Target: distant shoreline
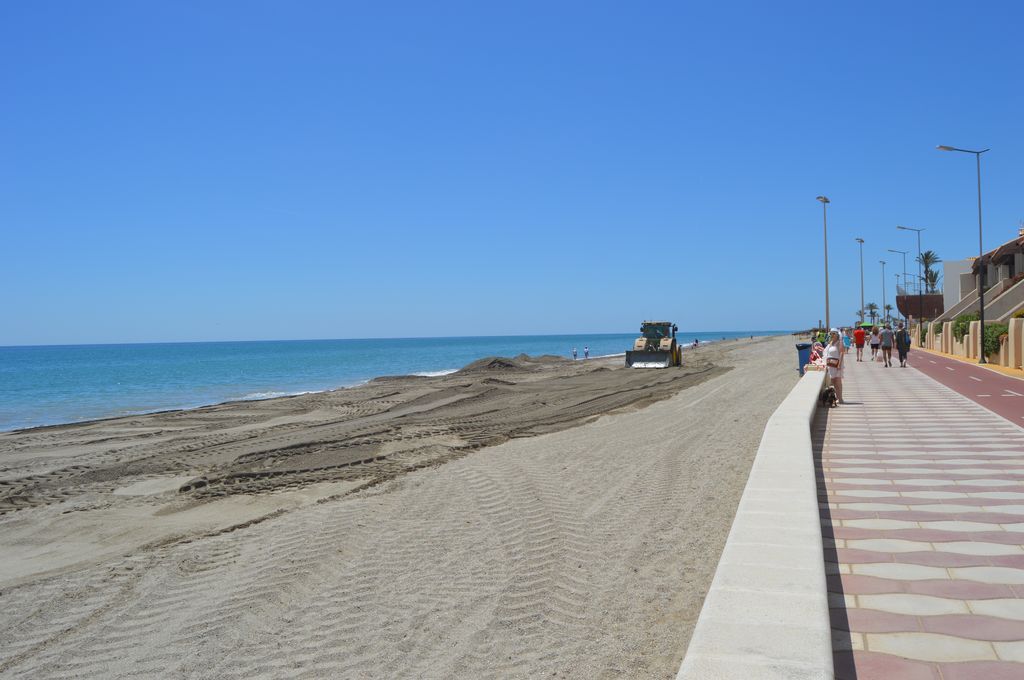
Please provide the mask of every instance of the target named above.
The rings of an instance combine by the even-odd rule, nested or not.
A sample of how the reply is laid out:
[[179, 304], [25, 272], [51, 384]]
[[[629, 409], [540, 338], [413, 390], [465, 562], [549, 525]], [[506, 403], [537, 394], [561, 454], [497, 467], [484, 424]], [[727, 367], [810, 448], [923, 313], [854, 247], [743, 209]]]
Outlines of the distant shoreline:
[[[635, 334], [609, 334], [581, 336], [484, 336], [476, 338], [406, 338], [375, 341], [247, 341], [243, 343], [163, 343], [114, 345], [22, 346], [8, 351], [17, 371], [16, 360], [39, 353], [39, 374], [23, 379], [41, 394], [34, 401], [30, 393], [4, 403], [0, 394], [0, 433], [20, 432], [162, 413], [198, 410], [238, 402], [257, 402], [354, 388], [381, 377], [394, 376], [437, 377], [447, 375], [484, 356], [552, 354], [569, 360], [569, 351], [575, 345], [581, 361], [584, 347], [590, 345], [591, 360], [623, 357]], [[169, 373], [195, 372], [191, 381], [175, 377], [174, 392], [169, 392], [160, 384], [131, 384], [118, 373], [123, 367], [115, 360], [107, 370], [102, 364], [103, 356], [125, 354], [122, 363], [138, 366], [166, 360], [166, 356], [180, 355], [180, 361], [163, 369]], [[305, 352], [258, 383], [219, 386], [206, 384], [205, 364], [225, 364], [224, 373], [253, 374], [275, 359], [274, 353], [298, 347]], [[98, 368], [73, 386], [83, 394], [47, 395], [43, 389], [51, 378], [46, 372], [50, 361], [64, 361], [63, 371], [79, 370], [82, 365], [96, 364]], [[354, 353], [377, 350], [379, 362], [372, 361], [346, 375], [349, 349]], [[702, 346], [721, 342], [721, 331], [714, 334], [679, 333], [684, 351], [692, 351], [692, 336], [697, 336]], [[323, 349], [340, 345], [344, 351], [326, 360], [312, 373], [306, 365], [321, 358]], [[78, 399], [92, 409], [81, 409], [81, 417], [64, 405]], [[89, 387], [88, 379], [107, 390], [104, 398]], [[503, 354], [486, 351], [504, 342], [509, 351]], [[751, 332], [734, 332], [725, 339], [748, 338]], [[389, 363], [392, 354], [406, 360], [405, 365]], [[520, 342], [525, 350], [535, 345], [540, 352], [517, 352]], [[470, 347], [456, 360], [456, 351], [465, 343]], [[412, 364], [418, 363], [442, 367], [435, 369], [421, 369]], [[236, 357], [249, 353], [254, 358], [239, 362]], [[49, 408], [46, 397], [58, 404]], [[441, 346], [432, 354], [428, 354], [434, 345]]]
[[[634, 334], [631, 332], [598, 332], [592, 333], [507, 334], [501, 335], [466, 336], [411, 336], [335, 338], [264, 339], [155, 341], [121, 342], [58, 343], [0, 345], [0, 350], [47, 348], [133, 347], [171, 346], [217, 344], [327, 343], [336, 342], [360, 342], [393, 341], [479, 340], [509, 338], [564, 337], [616, 337]], [[767, 337], [804, 332], [791, 330], [761, 329], [752, 331], [698, 331], [690, 330], [678, 333], [678, 337], [683, 338], [693, 335], [706, 336], [720, 336], [724, 333], [727, 339], [734, 337], [748, 337], [752, 332], [755, 337]]]

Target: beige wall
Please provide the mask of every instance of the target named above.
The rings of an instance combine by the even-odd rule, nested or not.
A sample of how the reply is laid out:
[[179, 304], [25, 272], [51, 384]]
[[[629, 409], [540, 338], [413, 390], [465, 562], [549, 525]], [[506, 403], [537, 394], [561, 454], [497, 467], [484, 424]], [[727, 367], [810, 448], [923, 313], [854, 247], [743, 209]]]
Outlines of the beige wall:
[[1009, 322], [1009, 338], [1007, 344], [1008, 348], [1007, 357], [1008, 361], [1007, 365], [1012, 368], [1022, 368], [1022, 351], [1024, 351], [1024, 319], [1011, 319]]

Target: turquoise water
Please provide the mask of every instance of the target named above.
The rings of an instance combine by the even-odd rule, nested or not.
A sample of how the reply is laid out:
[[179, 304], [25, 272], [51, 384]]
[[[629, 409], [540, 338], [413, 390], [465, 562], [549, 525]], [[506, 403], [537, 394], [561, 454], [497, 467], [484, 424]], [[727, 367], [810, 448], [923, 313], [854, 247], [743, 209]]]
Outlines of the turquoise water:
[[[574, 346], [582, 359], [584, 345], [590, 347], [591, 357], [621, 353], [630, 347], [635, 334], [568, 335], [289, 341], [0, 347], [0, 431], [172, 409], [188, 408], [240, 399], [259, 399], [356, 385], [382, 375], [435, 374], [453, 371], [481, 357], [552, 354], [569, 357]], [[682, 342], [774, 334], [782, 331], [679, 333]]]

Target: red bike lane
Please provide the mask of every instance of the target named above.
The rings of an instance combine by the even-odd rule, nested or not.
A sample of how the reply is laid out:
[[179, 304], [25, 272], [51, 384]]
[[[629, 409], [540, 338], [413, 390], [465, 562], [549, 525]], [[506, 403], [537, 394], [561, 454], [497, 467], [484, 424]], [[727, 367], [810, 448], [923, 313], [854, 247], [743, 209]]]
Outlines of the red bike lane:
[[[911, 350], [908, 362], [909, 366], [916, 369], [962, 395], [1019, 426], [1024, 427], [1024, 380], [1005, 375], [978, 365], [955, 360], [920, 350]], [[900, 370], [897, 365], [893, 370]]]

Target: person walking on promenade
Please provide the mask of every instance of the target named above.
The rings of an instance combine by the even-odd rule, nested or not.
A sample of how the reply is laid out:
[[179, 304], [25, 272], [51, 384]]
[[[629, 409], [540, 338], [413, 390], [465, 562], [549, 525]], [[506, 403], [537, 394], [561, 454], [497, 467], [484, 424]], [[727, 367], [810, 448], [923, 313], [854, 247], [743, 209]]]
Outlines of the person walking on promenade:
[[904, 325], [901, 321], [895, 336], [895, 342], [901, 367], [906, 367], [907, 360], [911, 344], [911, 338], [909, 333], [904, 327]]
[[869, 341], [871, 349], [871, 361], [875, 361], [878, 351], [880, 343], [880, 338], [878, 326], [872, 326], [871, 335]]
[[584, 348], [584, 359], [589, 359], [589, 348], [590, 347], [586, 346]]
[[852, 342], [849, 328], [844, 328], [841, 333], [844, 353], [848, 353]]
[[862, 327], [858, 327], [853, 332], [856, 349], [856, 359], [859, 363], [863, 361], [863, 351], [865, 343], [865, 332]]
[[885, 324], [880, 334], [880, 345], [883, 357], [883, 362], [885, 367], [891, 367], [891, 357], [894, 340], [894, 334], [889, 324]]
[[842, 372], [844, 356], [840, 334], [837, 329], [830, 330], [830, 340], [829, 344], [825, 350], [825, 358], [827, 371], [832, 385], [835, 389], [837, 399], [840, 404], [844, 403], [842, 395]]

